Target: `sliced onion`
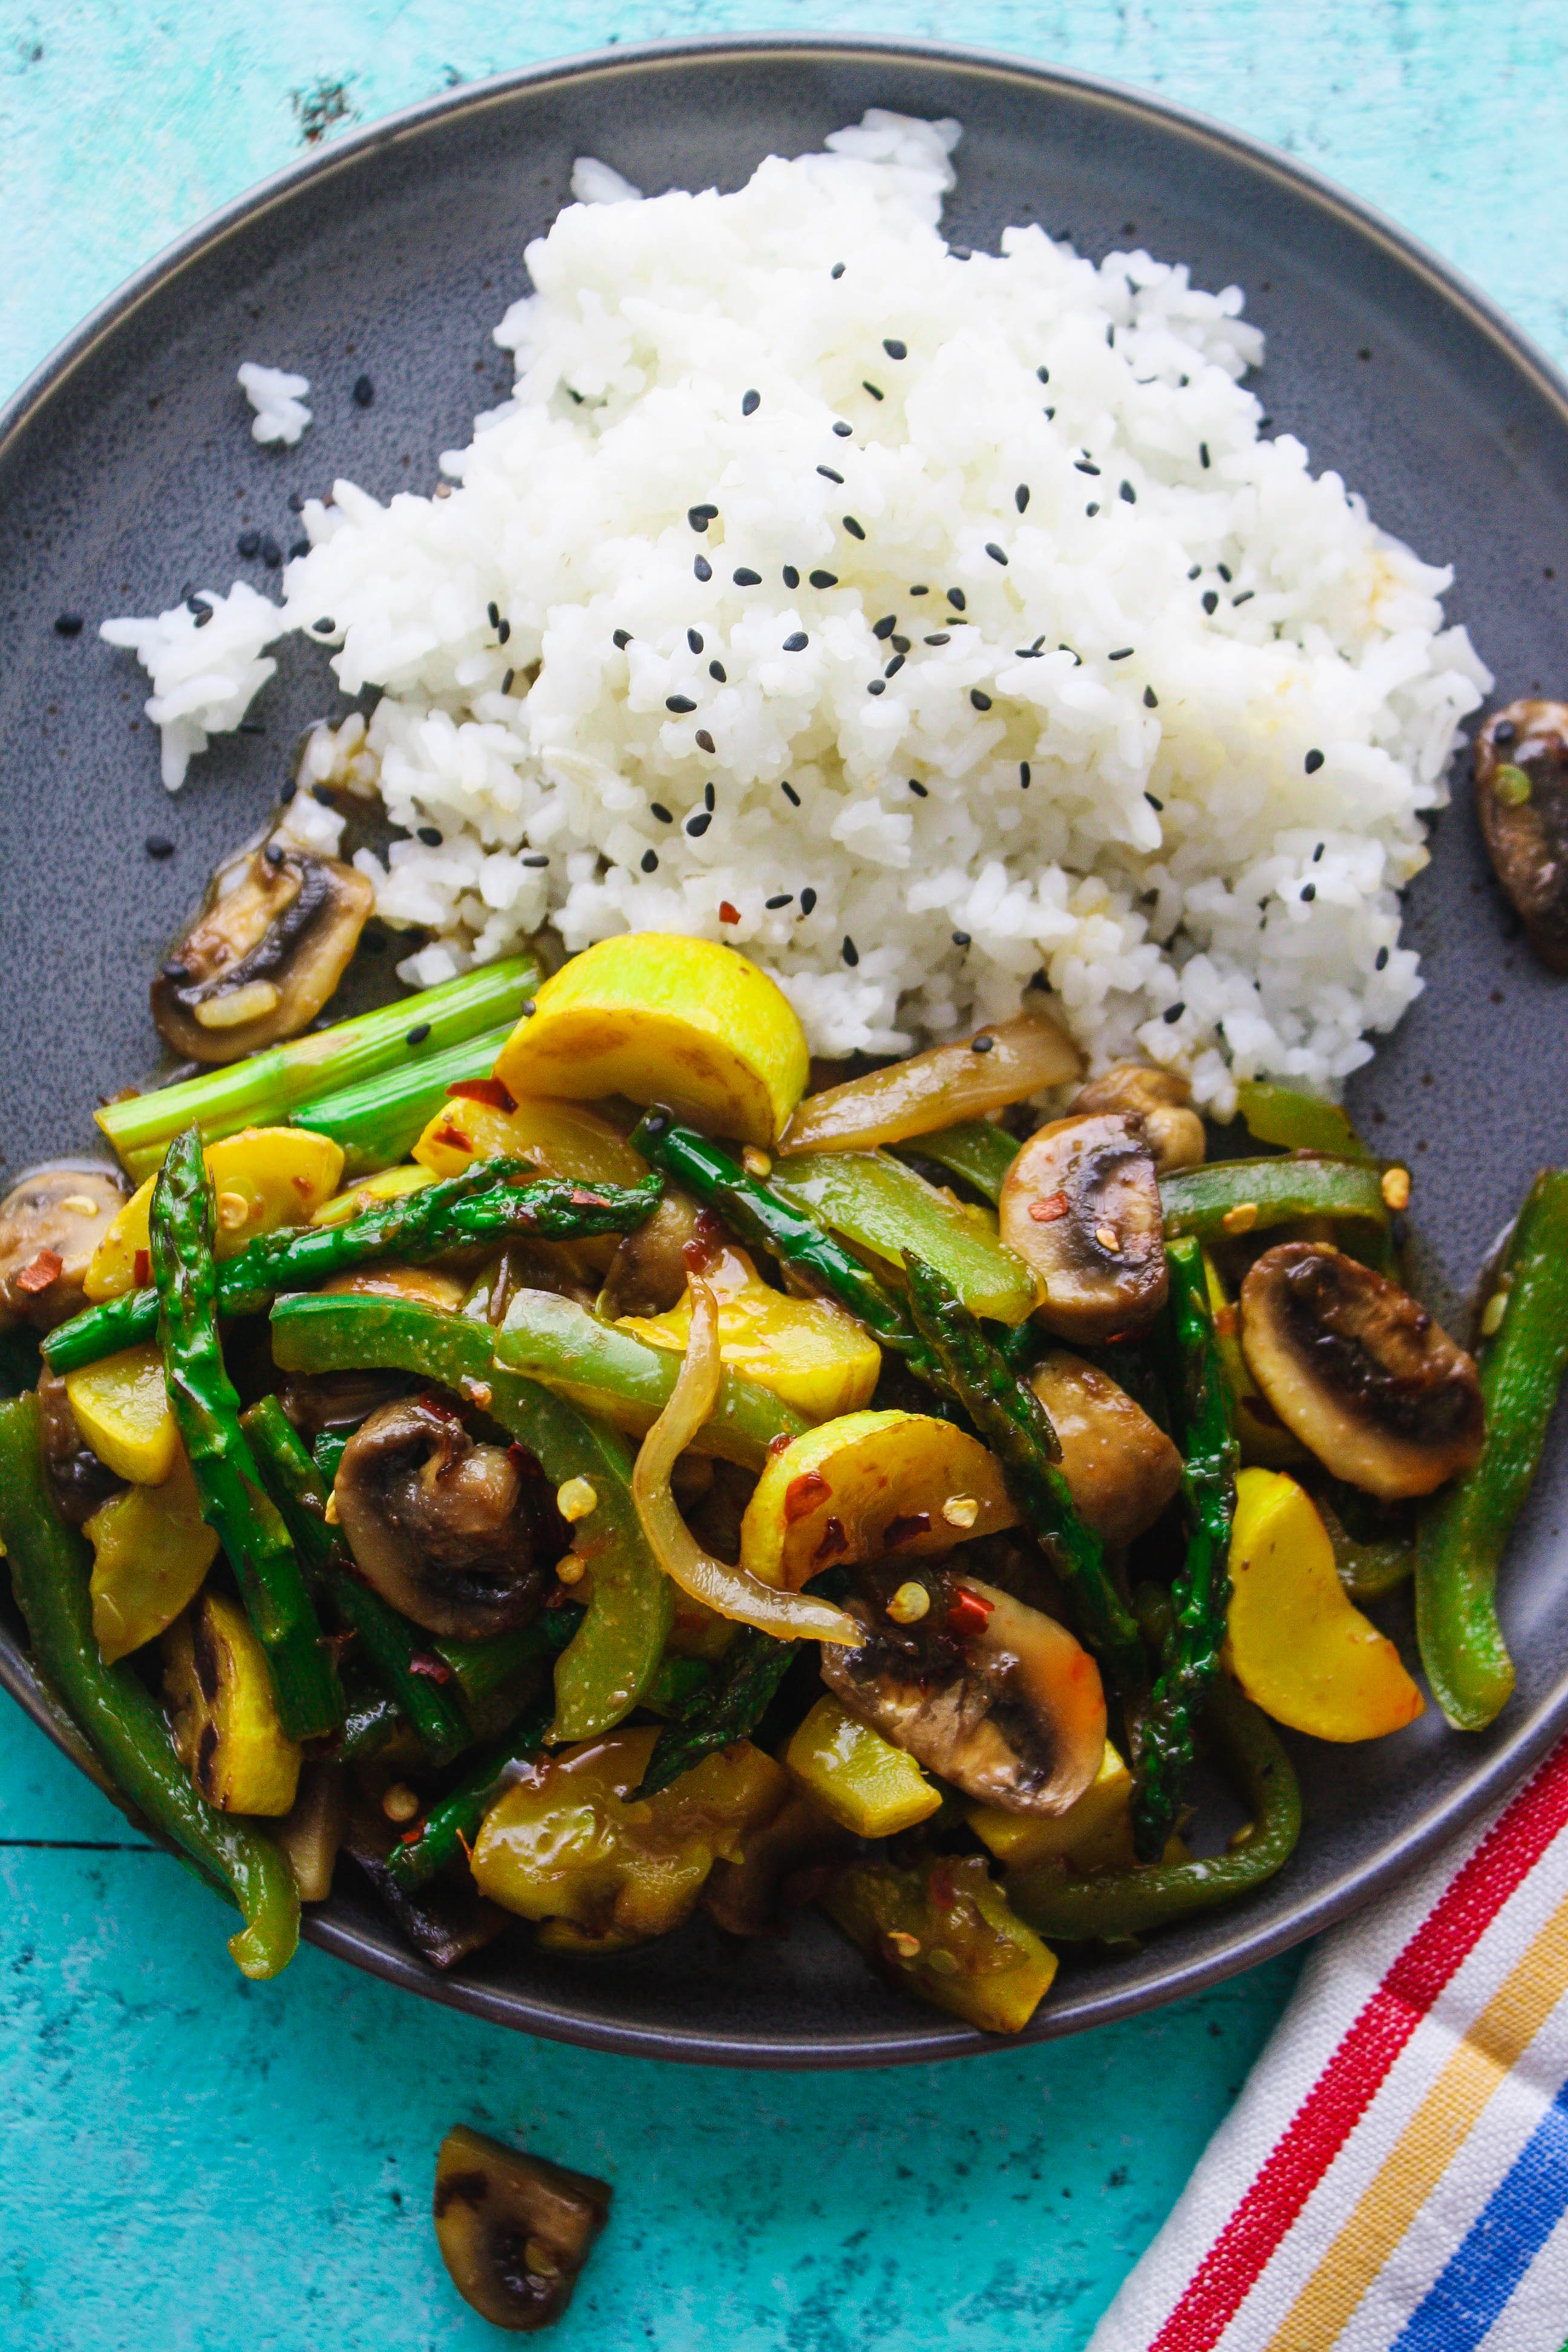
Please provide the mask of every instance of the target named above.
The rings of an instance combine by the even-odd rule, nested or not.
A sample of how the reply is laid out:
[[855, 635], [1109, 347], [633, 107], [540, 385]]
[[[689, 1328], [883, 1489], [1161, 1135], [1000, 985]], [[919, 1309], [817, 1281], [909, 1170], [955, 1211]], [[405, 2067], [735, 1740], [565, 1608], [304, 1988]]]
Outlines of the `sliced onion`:
[[858, 1647], [865, 1630], [830, 1602], [773, 1588], [753, 1575], [708, 1556], [696, 1542], [675, 1503], [669, 1484], [673, 1465], [713, 1412], [721, 1374], [717, 1302], [709, 1284], [694, 1276], [689, 1283], [692, 1304], [690, 1335], [682, 1368], [668, 1403], [640, 1445], [630, 1488], [642, 1530], [661, 1569], [683, 1592], [725, 1617], [758, 1627], [779, 1639], [812, 1639]]
[[[1079, 1079], [1083, 1065], [1077, 1048], [1058, 1024], [1045, 1012], [1031, 1011], [978, 1029], [971, 1039], [936, 1047], [805, 1099], [793, 1115], [778, 1148], [784, 1153], [826, 1149], [852, 1150], [910, 1139], [1020, 1101], [1044, 1087]], [[975, 1051], [977, 1040], [991, 1043]]]

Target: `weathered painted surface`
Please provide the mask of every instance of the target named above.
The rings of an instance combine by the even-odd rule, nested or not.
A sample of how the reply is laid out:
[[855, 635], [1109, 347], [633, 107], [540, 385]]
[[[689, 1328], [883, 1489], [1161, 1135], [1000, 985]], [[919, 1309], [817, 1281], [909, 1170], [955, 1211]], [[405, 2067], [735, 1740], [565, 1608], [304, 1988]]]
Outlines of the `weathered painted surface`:
[[[559, 2341], [604, 2352], [723, 2344], [729, 2352], [997, 2352], [1005, 2345], [1071, 2352], [1163, 2216], [1286, 1997], [1295, 1967], [1281, 1961], [1196, 2002], [1092, 2038], [954, 2068], [794, 2079], [640, 2065], [528, 2042], [412, 2001], [308, 1952], [276, 1987], [246, 1987], [227, 1964], [218, 1906], [164, 1858], [127, 1848], [120, 1817], [0, 1701], [0, 2341], [77, 2352], [158, 2346], [160, 2352], [414, 2352], [496, 2340], [449, 2293], [426, 2219], [434, 2147], [453, 2120], [484, 2123], [615, 2180], [616, 2214]], [[1280, 143], [1385, 207], [1475, 277], [1558, 357], [1568, 352], [1568, 286], [1558, 226], [1568, 215], [1568, 16], [1552, 0], [275, 0], [264, 10], [228, 0], [78, 0], [68, 9], [0, 0], [0, 191], [7, 298], [0, 311], [0, 387], [15, 384], [85, 310], [174, 235], [346, 120], [369, 121], [451, 82], [617, 39], [817, 26], [944, 37], [1060, 61], [1158, 89]]]

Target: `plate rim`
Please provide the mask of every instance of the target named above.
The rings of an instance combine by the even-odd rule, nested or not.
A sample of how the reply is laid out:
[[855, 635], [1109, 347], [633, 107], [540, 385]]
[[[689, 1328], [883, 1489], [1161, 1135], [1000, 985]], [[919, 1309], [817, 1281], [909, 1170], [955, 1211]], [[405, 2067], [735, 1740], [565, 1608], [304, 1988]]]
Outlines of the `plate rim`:
[[[736, 58], [909, 62], [1069, 95], [1123, 122], [1142, 122], [1243, 163], [1370, 242], [1478, 331], [1552, 411], [1568, 438], [1568, 377], [1493, 299], [1421, 239], [1310, 164], [1172, 99], [1079, 69], [973, 45], [852, 34], [763, 32], [663, 40], [574, 53], [454, 87], [341, 136], [250, 186], [175, 237], [90, 310], [0, 405], [0, 460], [114, 332], [191, 265], [310, 187], [450, 120], [482, 116], [521, 94], [549, 87]], [[507, 2028], [618, 2054], [746, 2068], [821, 2070], [930, 2062], [1031, 2046], [1184, 2000], [1285, 1951], [1357, 1910], [1383, 1888], [1395, 1885], [1524, 1779], [1568, 1727], [1567, 1675], [1451, 1794], [1430, 1806], [1399, 1838], [1264, 1924], [1242, 1932], [1223, 1948], [1179, 1963], [1158, 1982], [1098, 1989], [1087, 1971], [1045, 2004], [1023, 2036], [1005, 2039], [937, 2021], [932, 2013], [889, 2007], [888, 2029], [799, 2040], [583, 2018], [545, 1996], [441, 1975], [402, 1948], [377, 1941], [354, 1923], [305, 1912], [304, 1940], [383, 1980]], [[79, 1770], [88, 1767], [48, 1703], [26, 1651], [0, 1627], [0, 1685]]]

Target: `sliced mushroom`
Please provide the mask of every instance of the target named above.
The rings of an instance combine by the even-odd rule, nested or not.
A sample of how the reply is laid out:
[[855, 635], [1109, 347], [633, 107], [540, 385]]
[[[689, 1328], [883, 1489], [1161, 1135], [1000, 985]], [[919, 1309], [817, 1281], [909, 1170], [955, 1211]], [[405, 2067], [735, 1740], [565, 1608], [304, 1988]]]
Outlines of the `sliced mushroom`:
[[41, 1428], [41, 1445], [47, 1483], [59, 1514], [72, 1525], [82, 1528], [107, 1501], [126, 1490], [127, 1483], [111, 1471], [86, 1444], [76, 1423], [64, 1378], [45, 1370], [37, 1387]]
[[1038, 1317], [1047, 1328], [1066, 1339], [1093, 1345], [1147, 1326], [1165, 1302], [1167, 1282], [1159, 1190], [1152, 1159], [1138, 1122], [1119, 1114], [1099, 1113], [1047, 1123], [1026, 1143], [1007, 1173], [1000, 1202], [1000, 1237], [1037, 1276], [1047, 1294]]
[[441, 2256], [458, 2291], [487, 2321], [511, 2332], [532, 2332], [549, 2326], [563, 2315], [593, 2245], [606, 2221], [613, 2190], [608, 2183], [515, 2149], [461, 2126], [448, 2133], [439, 2151], [433, 2202], [435, 2226]]
[[126, 1199], [125, 1190], [115, 1171], [89, 1164], [43, 1167], [22, 1179], [0, 1202], [0, 1330], [20, 1320], [40, 1331], [47, 1331], [79, 1311], [86, 1302], [81, 1282], [100, 1242]]
[[845, 1608], [868, 1628], [866, 1643], [856, 1648], [823, 1645], [822, 1677], [847, 1708], [967, 1795], [1011, 1811], [1039, 1816], [1059, 1816], [1091, 1784], [1104, 1757], [1107, 1707], [1096, 1663], [1062, 1625], [988, 1583], [941, 1571], [931, 1580], [932, 1606], [922, 1618], [902, 1626], [864, 1601], [848, 1601]]
[[280, 1404], [296, 1430], [310, 1442], [323, 1433], [355, 1429], [378, 1409], [405, 1392], [409, 1383], [402, 1374], [353, 1369], [340, 1373], [290, 1375], [279, 1392]]
[[1522, 919], [1533, 950], [1552, 971], [1568, 972], [1568, 702], [1527, 698], [1514, 702], [1490, 719], [1475, 741], [1473, 755], [1477, 814], [1498, 878]]
[[1159, 1175], [1204, 1163], [1207, 1140], [1202, 1118], [1189, 1108], [1191, 1085], [1177, 1073], [1151, 1065], [1120, 1063], [1081, 1089], [1069, 1107], [1070, 1115], [1108, 1112], [1140, 1119]]
[[510, 1448], [474, 1443], [457, 1412], [437, 1398], [418, 1395], [385, 1405], [370, 1416], [347, 1443], [332, 1488], [341, 1528], [361, 1573], [389, 1604], [434, 1635], [477, 1641], [513, 1630], [532, 1619], [542, 1601], [551, 1563], [541, 1563], [540, 1482], [526, 1475]]
[[1484, 1439], [1484, 1413], [1476, 1365], [1417, 1301], [1391, 1281], [1330, 1245], [1294, 1242], [1272, 1247], [1256, 1261], [1241, 1287], [1241, 1338], [1246, 1362], [1267, 1402], [1289, 1429], [1339, 1478], [1388, 1501], [1426, 1494], [1478, 1459]]
[[229, 1063], [306, 1029], [338, 987], [374, 903], [373, 885], [351, 866], [318, 857], [293, 843], [275, 837], [218, 868], [203, 912], [152, 982], [152, 1016], [174, 1052], [205, 1064]]
[[1081, 1517], [1111, 1547], [1129, 1545], [1158, 1518], [1179, 1488], [1183, 1459], [1172, 1441], [1124, 1390], [1089, 1363], [1066, 1350], [1055, 1349], [1031, 1376], [1032, 1384], [1047, 1411], [1062, 1446], [1061, 1468]]
[[686, 1291], [689, 1270], [684, 1253], [688, 1244], [695, 1242], [703, 1211], [689, 1195], [667, 1189], [655, 1213], [642, 1227], [621, 1239], [607, 1271], [595, 1311], [608, 1321], [625, 1316], [651, 1316], [666, 1313], [679, 1305]]

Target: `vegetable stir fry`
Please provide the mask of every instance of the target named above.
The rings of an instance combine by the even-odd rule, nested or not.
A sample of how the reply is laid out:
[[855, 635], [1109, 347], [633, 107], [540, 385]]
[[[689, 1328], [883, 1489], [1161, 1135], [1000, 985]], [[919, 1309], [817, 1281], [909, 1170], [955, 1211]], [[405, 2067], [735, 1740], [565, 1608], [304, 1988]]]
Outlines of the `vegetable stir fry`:
[[[1396, 1737], [1426, 1704], [1398, 1646], [1363, 1610], [1413, 1572], [1426, 1682], [1452, 1725], [1484, 1727], [1512, 1689], [1493, 1588], [1568, 1357], [1568, 1173], [1542, 1172], [1491, 1278], [1474, 1360], [1400, 1284], [1396, 1225], [1409, 1175], [1375, 1160], [1341, 1112], [1274, 1086], [1244, 1088], [1247, 1147], [1224, 1157], [1172, 1070], [1123, 1065], [1092, 1078], [1045, 1009], [885, 1066], [813, 1075], [797, 1019], [772, 981], [727, 947], [644, 933], [601, 942], [547, 979], [526, 959], [302, 1037], [286, 1024], [312, 1017], [356, 904], [342, 876], [256, 872], [254, 929], [283, 897], [314, 945], [310, 986], [283, 990], [254, 941], [221, 987], [194, 950], [159, 978], [159, 1017], [220, 1066], [100, 1115], [133, 1192], [101, 1167], [35, 1175], [0, 1208], [0, 1316], [18, 1391], [0, 1405], [0, 1530], [39, 1671], [131, 1803], [241, 1911], [234, 1958], [253, 1977], [280, 1969], [340, 1862], [363, 1871], [418, 1952], [447, 1968], [509, 1931], [590, 1961], [679, 1928], [701, 1909], [730, 1936], [764, 1935], [814, 1900], [894, 1987], [990, 2032], [1019, 2032], [1050, 1987], [1058, 1946], [1121, 1942], [1246, 1895], [1288, 1865], [1301, 1826], [1295, 1772], [1276, 1727], [1333, 1742]], [[1202, 1759], [1231, 1786], [1247, 1826], [1215, 1853], [1194, 1795]], [[475, 2261], [477, 2205], [452, 2189], [453, 2260]]]

